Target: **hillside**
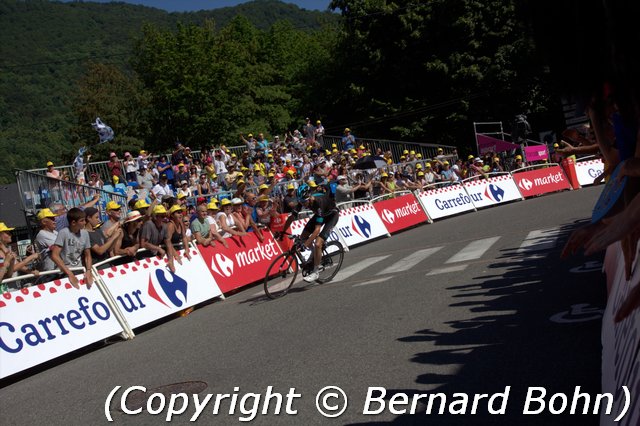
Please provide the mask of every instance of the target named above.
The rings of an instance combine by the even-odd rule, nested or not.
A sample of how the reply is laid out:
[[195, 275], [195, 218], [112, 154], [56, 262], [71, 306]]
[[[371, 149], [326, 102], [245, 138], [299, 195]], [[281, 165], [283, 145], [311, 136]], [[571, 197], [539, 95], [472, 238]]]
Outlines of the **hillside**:
[[297, 28], [317, 28], [320, 22], [339, 19], [337, 15], [325, 12], [309, 11], [274, 0], [259, 0], [234, 7], [187, 13], [170, 13], [157, 9], [123, 3], [100, 3], [80, 2], [64, 3], [39, 0], [0, 0], [0, 77], [0, 149], [7, 154], [0, 157], [0, 183], [12, 182], [13, 168], [39, 168], [47, 161], [69, 161], [73, 151], [68, 136], [74, 119], [70, 114], [70, 94], [74, 93], [78, 80], [85, 70], [89, 60], [117, 65], [126, 72], [129, 68], [133, 43], [141, 34], [142, 25], [148, 23], [160, 29], [174, 29], [178, 22], [199, 24], [212, 19], [216, 28], [222, 28], [237, 15], [243, 15], [258, 29], [267, 29], [277, 21], [288, 20]]

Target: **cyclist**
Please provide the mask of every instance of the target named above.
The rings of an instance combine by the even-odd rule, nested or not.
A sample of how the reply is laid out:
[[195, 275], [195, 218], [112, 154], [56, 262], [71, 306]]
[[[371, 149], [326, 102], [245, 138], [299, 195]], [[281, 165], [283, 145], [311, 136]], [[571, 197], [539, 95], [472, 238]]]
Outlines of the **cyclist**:
[[310, 249], [314, 245], [312, 252], [314, 265], [312, 272], [302, 279], [308, 282], [316, 281], [319, 277], [318, 269], [322, 256], [322, 250], [325, 242], [329, 237], [332, 231], [339, 219], [339, 212], [334, 200], [329, 194], [320, 192], [312, 193], [311, 188], [306, 184], [301, 184], [296, 191], [296, 196], [299, 203], [292, 211], [283, 228], [285, 232], [298, 215], [303, 208], [311, 210], [314, 214], [309, 220], [302, 232], [301, 237], [306, 247]]

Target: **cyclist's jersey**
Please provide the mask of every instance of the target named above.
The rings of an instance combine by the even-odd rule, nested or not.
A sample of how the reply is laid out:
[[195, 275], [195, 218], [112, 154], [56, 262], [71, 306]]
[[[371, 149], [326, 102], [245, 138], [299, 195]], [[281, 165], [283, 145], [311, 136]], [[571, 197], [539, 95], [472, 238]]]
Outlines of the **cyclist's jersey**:
[[[312, 196], [310, 203], [309, 208], [313, 213], [317, 223], [323, 223], [324, 219], [338, 213], [338, 209], [334, 199], [329, 196], [331, 195], [324, 193], [317, 193]], [[298, 204], [292, 211], [291, 213], [296, 219], [303, 208], [302, 204]]]

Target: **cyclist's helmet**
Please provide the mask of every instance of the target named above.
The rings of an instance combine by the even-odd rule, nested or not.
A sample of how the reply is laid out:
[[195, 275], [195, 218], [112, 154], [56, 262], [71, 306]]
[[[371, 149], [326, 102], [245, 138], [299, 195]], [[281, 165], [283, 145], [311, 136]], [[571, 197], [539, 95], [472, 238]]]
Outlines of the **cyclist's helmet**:
[[296, 196], [298, 201], [302, 203], [307, 200], [310, 196], [311, 192], [310, 187], [306, 184], [301, 184], [298, 188], [296, 192]]

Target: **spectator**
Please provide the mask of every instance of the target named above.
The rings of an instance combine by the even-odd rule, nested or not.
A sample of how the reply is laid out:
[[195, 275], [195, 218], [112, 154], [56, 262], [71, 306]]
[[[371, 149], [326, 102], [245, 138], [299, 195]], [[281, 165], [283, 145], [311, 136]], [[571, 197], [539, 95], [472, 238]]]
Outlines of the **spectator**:
[[51, 248], [55, 243], [58, 233], [56, 229], [56, 223], [54, 219], [57, 215], [50, 210], [45, 208], [40, 211], [36, 216], [41, 229], [36, 236], [35, 241], [35, 247], [37, 252], [41, 254], [41, 259], [40, 270], [51, 270], [56, 268], [51, 257]]
[[137, 174], [139, 169], [138, 161], [132, 157], [129, 152], [125, 152], [124, 156], [125, 158], [124, 162], [126, 173], [126, 180], [128, 183], [133, 182], [137, 183], [138, 182], [137, 178]]
[[[197, 243], [203, 246], [215, 246], [214, 235], [212, 232], [212, 226], [207, 219], [207, 212], [208, 208], [203, 204], [197, 207], [197, 218], [191, 222], [190, 228], [194, 238]], [[216, 231], [216, 233], [220, 237]]]
[[167, 162], [167, 157], [163, 154], [157, 164], [158, 175], [161, 181], [163, 174], [166, 178], [166, 183], [173, 185], [175, 182], [174, 176], [174, 172], [171, 163]]
[[108, 259], [111, 255], [114, 244], [122, 235], [122, 231], [119, 221], [115, 224], [109, 238], [106, 237], [100, 225], [100, 214], [97, 208], [90, 207], [85, 209], [86, 219], [86, 224], [85, 228], [89, 234], [92, 259], [94, 263]]
[[315, 129], [314, 130], [315, 139], [321, 146], [323, 143], [323, 138], [325, 131], [324, 127], [321, 122], [320, 120], [317, 120]]
[[128, 213], [126, 219], [125, 219], [123, 228], [119, 238], [116, 242], [114, 248], [114, 255], [127, 256], [132, 259], [136, 254], [140, 247], [140, 231], [143, 223], [142, 219], [143, 217], [138, 210], [133, 210]]
[[[221, 202], [222, 211], [217, 214], [216, 218], [218, 221], [223, 232], [222, 237], [227, 238], [233, 236], [243, 236], [247, 234], [241, 224], [236, 224], [234, 218], [232, 214], [233, 208], [231, 201], [225, 197]], [[237, 229], [233, 228], [237, 227]]]
[[161, 198], [167, 196], [171, 197], [174, 195], [173, 191], [169, 185], [169, 177], [165, 174], [161, 174], [159, 183], [153, 187], [152, 191], [156, 197]]
[[205, 173], [202, 173], [199, 178], [197, 185], [198, 196], [208, 195], [208, 194], [212, 193], [211, 187], [209, 182]]
[[176, 147], [173, 153], [172, 154], [171, 163], [175, 166], [181, 163], [187, 163], [187, 156], [185, 152], [186, 150], [184, 146], [180, 142], [176, 142]]
[[141, 150], [137, 159], [138, 163], [138, 168], [140, 171], [148, 168], [150, 162], [149, 157], [146, 151], [145, 150]]
[[112, 177], [114, 176], [118, 178], [119, 181], [122, 176], [122, 168], [120, 163], [115, 152], [111, 152], [110, 154], [110, 158], [106, 165], [109, 172], [109, 176]]
[[47, 167], [46, 176], [50, 178], [56, 179], [60, 179], [61, 174], [60, 171], [54, 168], [54, 163], [50, 161], [48, 162], [47, 163]]
[[344, 136], [343, 136], [341, 141], [343, 150], [350, 150], [355, 148], [355, 138], [351, 133], [350, 129], [349, 128], [345, 128], [344, 132]]
[[519, 154], [515, 156], [515, 163], [514, 168], [517, 169], [521, 168], [526, 167], [526, 163], [523, 162], [523, 158], [521, 154], [520, 156]]
[[359, 184], [355, 186], [349, 185], [347, 176], [343, 175], [337, 176], [338, 186], [336, 187], [335, 198], [336, 203], [347, 202], [353, 200], [353, 195], [356, 191], [364, 189], [367, 190], [371, 188], [371, 184]]
[[450, 165], [448, 161], [446, 160], [442, 162], [442, 170], [440, 173], [440, 180], [447, 182], [449, 182], [449, 185], [457, 181], [457, 177], [454, 172], [450, 169]]
[[[157, 205], [154, 209], [151, 219], [144, 224], [141, 232], [141, 247], [150, 251], [155, 255], [162, 257], [167, 256], [169, 270], [175, 273], [174, 257], [170, 237], [168, 233], [166, 221], [167, 217], [167, 211], [165, 207], [161, 205]], [[166, 250], [161, 247], [162, 243], [166, 246]]]
[[[11, 231], [15, 229], [7, 227], [4, 222], [0, 222], [0, 284], [5, 278], [10, 278], [13, 274], [16, 262], [16, 257], [10, 249], [12, 238]], [[5, 287], [0, 287], [0, 292], [8, 291]]]
[[167, 226], [167, 232], [170, 237], [171, 243], [174, 247], [176, 261], [181, 265], [181, 257], [175, 247], [180, 244], [184, 250], [185, 256], [188, 260], [191, 260], [191, 256], [189, 248], [189, 241], [186, 232], [187, 226], [184, 225], [183, 219], [185, 211], [180, 205], [173, 205], [169, 211], [170, 219]]
[[297, 207], [298, 203], [297, 198], [295, 194], [295, 186], [292, 184], [287, 184], [287, 191], [283, 201], [283, 213], [290, 213]]
[[92, 262], [89, 234], [84, 228], [86, 224], [86, 215], [84, 211], [78, 208], [71, 208], [67, 214], [67, 220], [70, 226], [59, 231], [55, 243], [52, 247], [52, 259], [55, 265], [68, 277], [69, 281], [74, 288], [79, 289], [79, 282], [77, 278], [70, 268], [80, 267], [84, 263], [85, 272], [84, 279], [89, 289], [93, 283], [92, 270], [91, 272]]
[[102, 230], [107, 238], [111, 237], [112, 233], [116, 232], [119, 227], [120, 223], [121, 215], [121, 206], [116, 202], [112, 200], [107, 203], [106, 209], [108, 218], [106, 222], [102, 225]]
[[176, 175], [175, 176], [175, 180], [176, 184], [181, 183], [181, 182], [187, 180], [188, 182], [190, 174], [186, 167], [184, 163], [179, 163], [178, 166], [178, 171]]
[[97, 173], [93, 173], [90, 175], [90, 179], [87, 185], [93, 188], [99, 189], [103, 189], [104, 183], [101, 179], [99, 175]]
[[148, 172], [146, 168], [140, 168], [137, 180], [139, 188], [149, 190], [153, 188], [154, 184], [153, 180], [153, 176]]

